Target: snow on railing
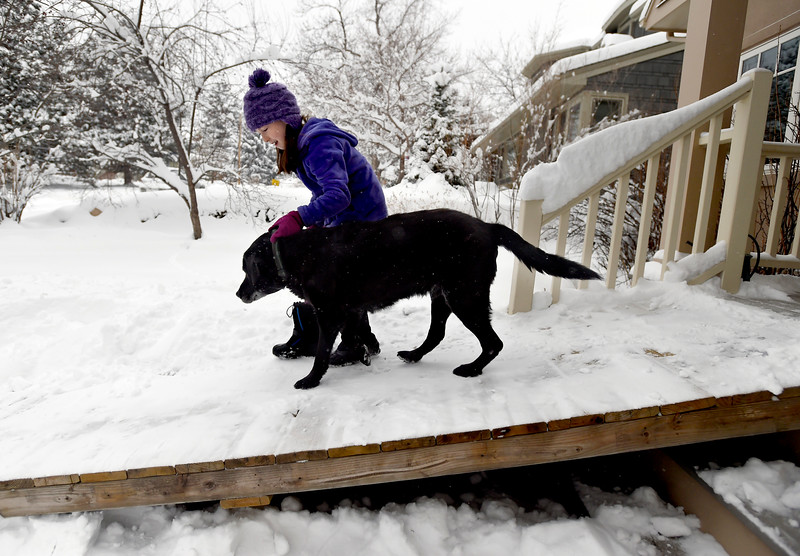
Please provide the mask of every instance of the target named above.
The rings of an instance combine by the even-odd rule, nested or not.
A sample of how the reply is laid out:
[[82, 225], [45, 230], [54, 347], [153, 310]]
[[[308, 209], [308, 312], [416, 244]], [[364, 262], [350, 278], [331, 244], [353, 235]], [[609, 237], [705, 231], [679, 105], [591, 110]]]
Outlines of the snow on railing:
[[[725, 243], [725, 259], [692, 280], [699, 283], [717, 274], [723, 273], [723, 287], [729, 291], [738, 290], [747, 239], [761, 168], [761, 148], [771, 81], [770, 73], [765, 70], [754, 70], [744, 75], [738, 82], [702, 100], [671, 112], [627, 122], [602, 130], [564, 148], [555, 162], [538, 165], [523, 176], [520, 188], [519, 232], [529, 242], [538, 245], [542, 227], [558, 217], [557, 255], [565, 256], [570, 210], [588, 199], [582, 259], [584, 265], [591, 265], [600, 196], [602, 192], [616, 183], [615, 212], [608, 257], [607, 288], [614, 289], [616, 281], [631, 172], [646, 163], [645, 185], [632, 280], [633, 285], [643, 276], [653, 212], [659, 162], [662, 152], [672, 146], [673, 181], [667, 191], [669, 212], [662, 226], [662, 245], [664, 249], [661, 278], [676, 256], [692, 140], [700, 135], [697, 131], [709, 130], [694, 243], [695, 249], [702, 248], [711, 213], [711, 198], [719, 149], [723, 114], [736, 104], [736, 123], [730, 132], [731, 147], [717, 241]], [[528, 311], [532, 306], [535, 275], [517, 262], [514, 269], [509, 312]], [[553, 303], [558, 301], [561, 283], [560, 278], [552, 278]]]

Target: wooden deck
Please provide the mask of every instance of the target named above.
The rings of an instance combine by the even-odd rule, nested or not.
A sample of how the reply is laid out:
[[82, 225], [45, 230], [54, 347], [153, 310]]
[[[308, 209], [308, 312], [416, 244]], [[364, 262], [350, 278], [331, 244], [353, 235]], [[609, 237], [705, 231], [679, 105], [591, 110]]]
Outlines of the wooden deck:
[[716, 399], [711, 397], [686, 402], [547, 422], [511, 425], [500, 428], [354, 446], [198, 463], [82, 474], [23, 478], [0, 482], [0, 514], [4, 517], [118, 508], [122, 507], [222, 500], [227, 507], [267, 504], [271, 495], [416, 479], [569, 460], [800, 429], [800, 386], [786, 389], [779, 397], [765, 391]]

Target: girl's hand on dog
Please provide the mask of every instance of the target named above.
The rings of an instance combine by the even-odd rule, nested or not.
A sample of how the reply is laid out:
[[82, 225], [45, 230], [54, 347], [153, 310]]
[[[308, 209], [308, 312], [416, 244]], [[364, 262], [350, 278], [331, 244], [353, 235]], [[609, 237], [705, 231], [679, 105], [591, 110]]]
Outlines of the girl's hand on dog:
[[302, 219], [298, 211], [294, 210], [279, 218], [269, 229], [270, 230], [276, 229], [269, 240], [273, 243], [279, 238], [295, 234], [302, 230], [304, 226]]

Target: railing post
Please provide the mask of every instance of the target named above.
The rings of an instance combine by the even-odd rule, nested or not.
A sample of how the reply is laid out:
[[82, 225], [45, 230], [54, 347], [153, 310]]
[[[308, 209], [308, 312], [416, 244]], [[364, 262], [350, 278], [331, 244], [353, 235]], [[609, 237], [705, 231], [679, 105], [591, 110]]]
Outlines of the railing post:
[[[526, 312], [531, 310], [533, 305], [533, 296], [535, 273], [528, 270], [526, 266], [515, 258], [512, 278], [511, 291], [508, 309], [509, 315], [518, 312]], [[528, 242], [538, 247], [541, 233], [543, 215], [542, 210], [543, 200], [528, 200], [520, 202], [518, 233]]]
[[[559, 216], [558, 234], [556, 248], [556, 254], [562, 257], [566, 257], [566, 247], [569, 230], [569, 216], [570, 212], [568, 208], [563, 210]], [[561, 285], [562, 277], [553, 276], [551, 281], [552, 301], [554, 304], [559, 302], [560, 298]]]
[[726, 241], [726, 258], [722, 276], [722, 288], [731, 293], [738, 292], [741, 282], [741, 274], [751, 221], [761, 174], [763, 170], [762, 145], [772, 78], [767, 70], [755, 70], [751, 76], [753, 83], [752, 91], [736, 105], [732, 139], [726, 181], [721, 210], [717, 242]]
[[[594, 239], [596, 231], [596, 226], [599, 209], [599, 203], [600, 193], [599, 191], [588, 197], [587, 210], [587, 215], [585, 225], [584, 239], [582, 257], [582, 264], [587, 267], [591, 267], [592, 257], [594, 249]], [[579, 289], [584, 289], [588, 287], [588, 280], [582, 280], [579, 284]]]
[[632, 281], [632, 285], [635, 286], [643, 275], [649, 244], [650, 232], [659, 170], [660, 156], [660, 152], [650, 157], [647, 163], [647, 171], [644, 191], [642, 203], [642, 213], [640, 219], [638, 237]]
[[676, 171], [670, 175], [675, 180], [669, 182], [667, 192], [668, 199], [667, 204], [668, 209], [665, 220], [662, 226], [662, 246], [664, 250], [661, 273], [662, 281], [668, 267], [668, 263], [674, 261], [679, 248], [680, 226], [682, 221], [684, 192], [687, 184], [692, 133], [687, 133], [673, 145], [672, 156], [672, 162], [676, 164]]
[[773, 204], [769, 224], [765, 253], [773, 257], [777, 255], [781, 231], [781, 223], [788, 200], [788, 193], [789, 189], [788, 184], [792, 159], [788, 156], [784, 156], [779, 159], [779, 169], [776, 178], [773, 199]]
[[698, 212], [695, 227], [692, 250], [693, 254], [704, 252], [710, 216], [717, 163], [719, 155], [720, 136], [722, 125], [723, 114], [719, 114], [710, 120], [708, 136], [700, 194], [698, 202]]

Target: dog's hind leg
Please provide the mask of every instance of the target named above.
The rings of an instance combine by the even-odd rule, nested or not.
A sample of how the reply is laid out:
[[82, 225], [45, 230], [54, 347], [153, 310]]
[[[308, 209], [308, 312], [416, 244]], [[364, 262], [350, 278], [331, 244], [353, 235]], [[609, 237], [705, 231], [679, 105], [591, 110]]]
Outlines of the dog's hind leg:
[[311, 370], [307, 376], [295, 383], [294, 387], [297, 389], [308, 389], [316, 387], [320, 383], [321, 379], [327, 371], [334, 342], [343, 325], [344, 319], [338, 315], [322, 310], [317, 309], [317, 317], [319, 328], [319, 335], [315, 359]]
[[427, 337], [419, 347], [413, 350], [407, 351], [401, 351], [396, 355], [407, 362], [416, 363], [425, 355], [434, 349], [441, 342], [445, 335], [446, 322], [452, 312], [443, 295], [439, 292], [431, 292], [431, 322]]
[[488, 291], [484, 294], [472, 292], [464, 292], [458, 293], [448, 292], [447, 297], [448, 302], [454, 313], [462, 322], [479, 340], [482, 350], [481, 354], [473, 362], [459, 366], [452, 373], [464, 377], [473, 377], [482, 374], [484, 367], [496, 357], [503, 348], [503, 343], [492, 327], [489, 314], [490, 308]]

